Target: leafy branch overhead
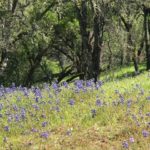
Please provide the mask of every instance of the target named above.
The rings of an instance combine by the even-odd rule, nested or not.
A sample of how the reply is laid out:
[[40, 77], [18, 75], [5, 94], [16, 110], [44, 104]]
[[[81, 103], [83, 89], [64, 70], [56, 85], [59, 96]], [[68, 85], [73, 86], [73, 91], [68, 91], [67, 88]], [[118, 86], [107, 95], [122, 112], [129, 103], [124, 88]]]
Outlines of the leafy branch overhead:
[[7, 86], [13, 82], [17, 84], [22, 84], [28, 86], [46, 81], [51, 83], [53, 80], [64, 81], [70, 81], [76, 78], [85, 80], [88, 79], [94, 79], [95, 83], [100, 78], [103, 71], [114, 69], [126, 65], [134, 65], [135, 75], [140, 73], [139, 65], [142, 63], [146, 64], [145, 69], [150, 70], [150, 28], [149, 24], [150, 12], [150, 5], [149, 0], [98, 0], [11, 0], [1, 0], [0, 5], [0, 82]]

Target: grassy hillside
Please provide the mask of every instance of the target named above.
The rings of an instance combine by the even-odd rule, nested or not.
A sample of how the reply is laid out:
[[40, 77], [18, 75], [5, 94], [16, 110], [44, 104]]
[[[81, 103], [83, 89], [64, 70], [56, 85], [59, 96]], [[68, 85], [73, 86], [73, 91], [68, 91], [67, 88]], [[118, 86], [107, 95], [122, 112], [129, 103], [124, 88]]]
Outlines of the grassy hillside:
[[69, 85], [66, 82], [61, 85], [54, 84], [50, 87], [45, 84], [42, 89], [35, 87], [29, 89], [22, 87], [16, 87], [13, 84], [11, 88], [5, 88], [1, 86], [0, 91], [0, 150], [5, 149], [22, 150], [26, 149], [37, 150], [41, 149], [52, 150], [68, 150], [72, 149], [79, 150], [119, 150], [123, 149], [138, 150], [150, 150], [150, 76], [147, 72], [137, 76], [118, 79], [116, 78], [112, 81], [99, 81], [96, 85], [91, 81], [84, 82], [82, 81], [77, 81]]

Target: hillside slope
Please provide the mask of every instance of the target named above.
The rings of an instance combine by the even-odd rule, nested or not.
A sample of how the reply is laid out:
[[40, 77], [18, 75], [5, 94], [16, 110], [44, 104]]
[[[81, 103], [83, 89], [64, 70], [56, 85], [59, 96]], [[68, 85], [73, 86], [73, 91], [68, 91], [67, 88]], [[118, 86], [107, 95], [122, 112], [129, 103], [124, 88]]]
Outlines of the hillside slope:
[[5, 88], [1, 85], [0, 92], [0, 149], [19, 149], [23, 150], [25, 149], [40, 150], [44, 149], [49, 150], [68, 150], [72, 149], [79, 150], [118, 150], [122, 149], [141, 150], [150, 150], [150, 74], [144, 73], [135, 77], [130, 77], [118, 80], [118, 79], [108, 82], [99, 81], [96, 85], [91, 81], [84, 82], [79, 80], [69, 85], [65, 82], [60, 86], [55, 83], [51, 86], [45, 84], [42, 89], [35, 87], [28, 89], [24, 87], [16, 87], [13, 85], [9, 88]]

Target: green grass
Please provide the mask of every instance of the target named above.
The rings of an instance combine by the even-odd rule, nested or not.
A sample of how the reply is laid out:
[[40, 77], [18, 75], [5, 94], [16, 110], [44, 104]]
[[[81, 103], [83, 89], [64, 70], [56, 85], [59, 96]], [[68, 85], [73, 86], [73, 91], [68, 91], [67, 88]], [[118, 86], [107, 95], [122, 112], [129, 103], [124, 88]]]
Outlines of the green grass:
[[[135, 70], [133, 64], [132, 64], [128, 66], [121, 66], [121, 68], [118, 68], [102, 72], [100, 76], [102, 80], [107, 80], [107, 79], [111, 80], [118, 79], [123, 79], [128, 77], [132, 77], [135, 76]], [[144, 64], [139, 64], [139, 69], [140, 73], [146, 72], [145, 71], [145, 64], [143, 63]]]
[[[36, 104], [34, 95], [29, 89], [29, 97], [24, 96], [23, 92], [17, 91], [6, 95], [6, 97], [1, 97], [0, 101], [3, 105], [3, 108], [0, 113], [4, 116], [0, 120], [0, 150], [6, 149], [21, 150], [27, 149], [30, 150], [69, 150], [73, 149], [78, 150], [123, 150], [122, 143], [125, 140], [129, 141], [129, 137], [134, 137], [135, 143], [129, 143], [129, 150], [150, 150], [150, 137], [143, 137], [142, 133], [143, 129], [150, 132], [150, 127], [148, 127], [148, 122], [150, 122], [150, 117], [145, 115], [150, 111], [150, 100], [146, 100], [149, 95], [150, 97], [150, 75], [146, 72], [145, 72], [137, 76], [119, 79], [115, 76], [112, 80], [105, 82], [97, 91], [94, 87], [90, 88], [86, 88], [77, 92], [74, 91], [75, 86], [71, 83], [68, 88], [60, 87], [61, 91], [57, 93], [50, 86], [50, 90], [46, 89], [42, 89], [42, 98]], [[13, 115], [20, 114], [22, 106], [26, 111], [26, 118], [17, 122], [14, 117], [11, 122], [7, 122], [9, 116], [5, 115], [7, 111]], [[39, 137], [42, 132], [48, 132], [49, 135], [47, 139]], [[96, 106], [96, 99], [100, 99], [103, 104], [102, 106]], [[4, 131], [4, 126], [10, 126], [10, 132]], [[75, 103], [72, 107], [69, 103], [70, 99], [74, 99]], [[91, 109], [96, 110], [96, 115], [92, 117]], [[16, 112], [13, 108], [14, 103], [18, 106], [18, 110]], [[120, 76], [125, 73], [121, 71], [114, 72]], [[120, 101], [120, 94], [124, 100], [122, 104], [116, 102]], [[49, 123], [44, 127], [42, 127], [42, 122], [46, 121]], [[128, 100], [132, 100], [130, 108], [127, 106]], [[40, 108], [38, 109], [32, 108], [34, 103]], [[136, 117], [140, 126], [138, 126], [136, 121], [133, 118], [134, 115]], [[37, 132], [32, 132], [32, 127], [39, 131]], [[7, 143], [2, 139], [7, 136]], [[59, 107], [59, 112], [54, 108]]]

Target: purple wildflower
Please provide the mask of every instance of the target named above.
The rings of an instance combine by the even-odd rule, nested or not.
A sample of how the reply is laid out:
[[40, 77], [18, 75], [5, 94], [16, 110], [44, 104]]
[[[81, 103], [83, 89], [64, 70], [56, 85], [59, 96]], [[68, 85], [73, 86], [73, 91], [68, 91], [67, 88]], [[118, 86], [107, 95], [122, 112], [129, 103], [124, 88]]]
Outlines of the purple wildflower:
[[101, 100], [97, 99], [96, 102], [96, 106], [102, 106], [102, 104]]
[[70, 99], [69, 103], [72, 107], [75, 103], [76, 102], [72, 99]]
[[34, 91], [35, 97], [38, 98], [42, 98], [42, 96], [41, 92], [39, 88], [36, 88]]
[[46, 138], [46, 140], [49, 136], [49, 133], [47, 132], [42, 132], [40, 135], [41, 138]]
[[55, 110], [58, 112], [60, 112], [60, 108], [57, 106], [56, 105]]
[[132, 103], [132, 100], [128, 100], [127, 103], [127, 107], [130, 107]]
[[120, 103], [123, 104], [124, 104], [124, 98], [120, 93], [119, 97], [120, 99]]
[[13, 109], [14, 111], [18, 111], [18, 109], [17, 105], [13, 105]]
[[52, 86], [54, 90], [57, 90], [58, 88], [58, 84], [57, 83], [53, 83]]
[[15, 116], [15, 120], [17, 123], [20, 119], [18, 114], [16, 114]]
[[130, 143], [134, 143], [135, 141], [133, 137], [130, 137], [129, 139]]
[[8, 121], [8, 123], [12, 121], [13, 117], [12, 116], [8, 116], [7, 123]]
[[88, 80], [87, 82], [86, 80], [86, 87], [92, 87], [92, 80]]
[[129, 146], [128, 142], [126, 141], [125, 140], [122, 144], [123, 148], [127, 149]]
[[38, 130], [34, 128], [32, 128], [31, 131], [34, 132], [38, 132]]
[[75, 84], [77, 88], [78, 89], [82, 89], [83, 87], [83, 81], [82, 80], [78, 80], [74, 82], [76, 83]]
[[68, 130], [66, 133], [66, 135], [70, 136], [71, 134], [71, 130]]
[[5, 126], [4, 129], [4, 130], [8, 132], [9, 130], [10, 132], [10, 130], [9, 126]]
[[32, 106], [35, 110], [39, 110], [40, 109], [38, 105], [34, 104]]
[[22, 120], [23, 118], [24, 120], [26, 116], [26, 112], [24, 108], [22, 108], [21, 113]]
[[145, 99], [150, 100], [150, 96], [149, 96]]
[[67, 88], [68, 88], [68, 83], [64, 81], [63, 84], [64, 87]]
[[148, 137], [149, 136], [149, 132], [145, 130], [142, 131], [143, 137]]
[[42, 123], [42, 127], [46, 127], [48, 123], [48, 121], [47, 123], [46, 121]]
[[36, 97], [35, 100], [38, 104], [39, 101], [39, 97]]

